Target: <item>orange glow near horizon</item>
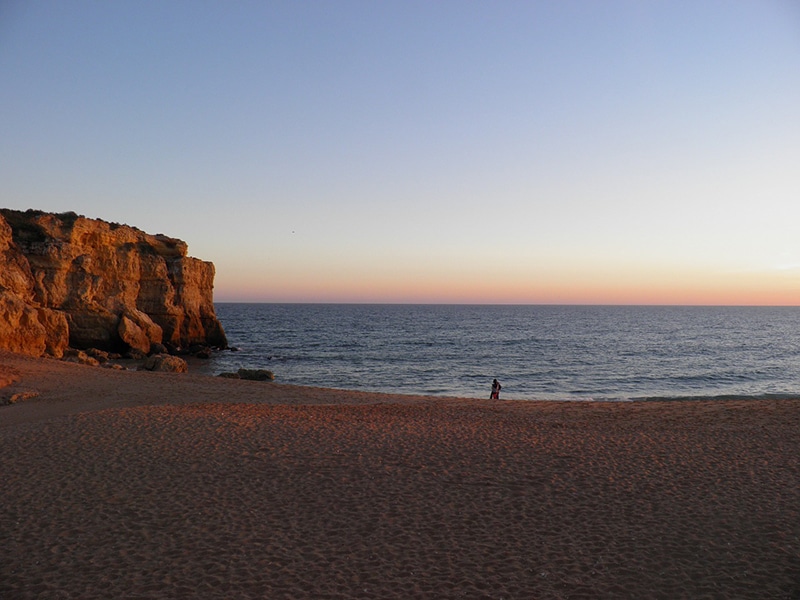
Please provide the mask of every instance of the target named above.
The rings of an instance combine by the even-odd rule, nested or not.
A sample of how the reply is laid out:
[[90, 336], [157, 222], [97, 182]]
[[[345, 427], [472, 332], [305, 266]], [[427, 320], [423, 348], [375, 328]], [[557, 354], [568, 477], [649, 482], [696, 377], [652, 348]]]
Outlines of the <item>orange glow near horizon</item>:
[[215, 292], [215, 301], [270, 302], [487, 304], [598, 304], [641, 305], [740, 305], [791, 306], [800, 304], [800, 276], [792, 272], [730, 273], [709, 274], [699, 271], [686, 273], [666, 272], [645, 274], [633, 272], [615, 276], [589, 275], [571, 277], [539, 274], [527, 280], [498, 277], [492, 281], [429, 275], [415, 277], [320, 277], [313, 280], [286, 278], [274, 280], [274, 285], [267, 282], [239, 281], [219, 276]]

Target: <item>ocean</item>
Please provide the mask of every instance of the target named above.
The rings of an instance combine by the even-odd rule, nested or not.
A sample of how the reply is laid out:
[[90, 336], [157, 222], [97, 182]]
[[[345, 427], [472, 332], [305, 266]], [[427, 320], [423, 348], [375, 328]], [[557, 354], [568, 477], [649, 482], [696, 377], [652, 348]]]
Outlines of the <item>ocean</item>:
[[628, 401], [633, 400], [751, 398], [800, 396], [800, 307], [675, 307], [633, 306], [268, 304], [220, 303], [214, 305], [232, 346], [239, 351], [220, 351], [207, 361], [192, 361], [192, 371], [213, 374], [245, 367], [271, 369], [280, 383], [394, 393], [488, 398], [493, 377], [501, 380], [503, 399]]

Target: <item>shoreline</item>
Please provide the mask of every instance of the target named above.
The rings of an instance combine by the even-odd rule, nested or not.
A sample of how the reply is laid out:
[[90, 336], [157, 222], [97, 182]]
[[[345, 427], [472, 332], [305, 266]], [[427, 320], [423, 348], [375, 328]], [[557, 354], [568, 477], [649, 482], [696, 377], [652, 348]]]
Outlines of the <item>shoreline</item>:
[[7, 556], [0, 565], [0, 598], [253, 598], [276, 597], [311, 598], [795, 598], [800, 589], [800, 399], [776, 400], [625, 402], [486, 400], [380, 394], [225, 379], [202, 375], [118, 371], [0, 353], [0, 378], [9, 373], [20, 379], [0, 393], [35, 391], [39, 396], [0, 408], [0, 543]]
[[[707, 403], [745, 404], [763, 402], [800, 401], [800, 394], [782, 393], [756, 395], [672, 396], [616, 398], [590, 398], [536, 399], [504, 397], [498, 401], [479, 397], [442, 396], [334, 388], [283, 383], [272, 381], [261, 382], [231, 379], [201, 373], [184, 373], [178, 374], [136, 371], [129, 360], [124, 370], [82, 365], [45, 357], [31, 357], [0, 350], [0, 402], [16, 394], [32, 396], [8, 406], [0, 403], [0, 428], [18, 421], [29, 421], [61, 414], [74, 414], [112, 408], [205, 402], [284, 404], [319, 404], [424, 403], [457, 405], [546, 407], [552, 405], [568, 406], [617, 405], [676, 403], [698, 404]], [[158, 391], [164, 386], [174, 391], [167, 398]]]

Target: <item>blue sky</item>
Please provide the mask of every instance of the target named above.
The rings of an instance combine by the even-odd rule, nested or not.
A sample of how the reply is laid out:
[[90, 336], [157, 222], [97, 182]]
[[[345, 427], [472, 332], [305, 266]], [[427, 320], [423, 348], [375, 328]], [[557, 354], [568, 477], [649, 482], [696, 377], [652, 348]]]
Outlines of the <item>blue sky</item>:
[[314, 301], [798, 304], [800, 293], [800, 5], [790, 1], [426, 2], [4, 2], [0, 3], [0, 205], [75, 212], [185, 239], [192, 255], [215, 262], [217, 300]]

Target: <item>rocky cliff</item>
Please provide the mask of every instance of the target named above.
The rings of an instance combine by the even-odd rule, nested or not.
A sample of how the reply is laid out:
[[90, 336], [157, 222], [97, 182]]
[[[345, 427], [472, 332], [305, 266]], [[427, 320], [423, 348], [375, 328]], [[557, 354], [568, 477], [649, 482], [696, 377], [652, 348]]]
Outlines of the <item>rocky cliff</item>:
[[154, 343], [179, 348], [199, 344], [226, 348], [227, 340], [213, 308], [213, 282], [215, 273], [213, 264], [187, 256], [187, 243], [160, 234], [150, 235], [132, 227], [79, 216], [74, 213], [53, 214], [30, 210], [23, 212], [0, 208], [0, 348], [36, 356], [48, 354], [59, 358], [68, 346], [81, 349], [91, 347], [120, 352], [135, 349], [147, 354]]

